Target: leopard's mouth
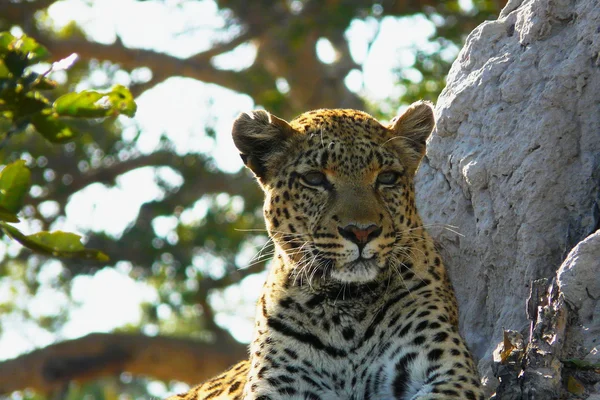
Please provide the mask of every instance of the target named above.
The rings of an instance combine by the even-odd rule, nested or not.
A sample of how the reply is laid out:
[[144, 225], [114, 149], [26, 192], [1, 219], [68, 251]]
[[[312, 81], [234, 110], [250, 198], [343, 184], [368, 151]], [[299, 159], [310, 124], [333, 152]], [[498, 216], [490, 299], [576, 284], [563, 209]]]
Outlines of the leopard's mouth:
[[373, 281], [377, 276], [379, 272], [379, 268], [377, 263], [374, 258], [369, 259], [359, 258], [358, 259], [331, 269], [331, 278], [338, 281], [346, 283], [365, 283]]

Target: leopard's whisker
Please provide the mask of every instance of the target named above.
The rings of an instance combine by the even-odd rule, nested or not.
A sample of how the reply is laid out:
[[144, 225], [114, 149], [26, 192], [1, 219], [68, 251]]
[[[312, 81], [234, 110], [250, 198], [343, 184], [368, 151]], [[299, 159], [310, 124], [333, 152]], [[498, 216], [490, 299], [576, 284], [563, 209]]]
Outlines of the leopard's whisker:
[[429, 224], [424, 224], [417, 227], [405, 230], [409, 232], [415, 230], [419, 230], [427, 228], [441, 228], [462, 237], [466, 236], [459, 231], [458, 232], [459, 227], [447, 224], [436, 223], [433, 223]]

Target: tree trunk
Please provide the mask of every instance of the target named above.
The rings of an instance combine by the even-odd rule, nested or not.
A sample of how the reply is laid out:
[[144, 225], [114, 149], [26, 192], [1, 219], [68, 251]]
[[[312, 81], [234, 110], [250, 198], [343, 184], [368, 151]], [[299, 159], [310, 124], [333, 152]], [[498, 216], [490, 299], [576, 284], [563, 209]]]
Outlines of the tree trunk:
[[[533, 383], [535, 373], [557, 380], [558, 398], [585, 398], [600, 393], [599, 356], [597, 350], [600, 326], [600, 239], [594, 233], [600, 224], [600, 8], [597, 0], [565, 1], [539, 0], [510, 0], [496, 21], [485, 22], [472, 32], [453, 66], [437, 105], [438, 126], [429, 144], [426, 157], [417, 176], [417, 197], [424, 223], [439, 226], [430, 229], [440, 245], [461, 305], [461, 329], [474, 353], [480, 360], [479, 366], [490, 394], [499, 383], [492, 370], [492, 353], [499, 342], [508, 348], [499, 364], [515, 362], [517, 391], [505, 399], [544, 399], [545, 383]], [[507, 339], [503, 329], [519, 332], [524, 339], [522, 354], [510, 362], [509, 353], [518, 346]], [[549, 279], [538, 296], [532, 296], [532, 284], [540, 278]], [[545, 351], [552, 352], [550, 360], [537, 357]], [[561, 267], [562, 260], [579, 243], [577, 247]], [[436, 224], [450, 224], [455, 228], [444, 229]], [[597, 256], [580, 257], [579, 253]]]
[[179, 380], [187, 382], [200, 382], [208, 377], [216, 375], [240, 360], [246, 357], [246, 346], [228, 338], [209, 343], [187, 339], [163, 337], [151, 337], [140, 334], [110, 334], [94, 333], [84, 337], [55, 344], [19, 357], [0, 363], [0, 394], [8, 394], [14, 391], [28, 388], [44, 393], [59, 389], [67, 382], [72, 381], [87, 382], [105, 376], [128, 372], [135, 375], [146, 375], [163, 380]]

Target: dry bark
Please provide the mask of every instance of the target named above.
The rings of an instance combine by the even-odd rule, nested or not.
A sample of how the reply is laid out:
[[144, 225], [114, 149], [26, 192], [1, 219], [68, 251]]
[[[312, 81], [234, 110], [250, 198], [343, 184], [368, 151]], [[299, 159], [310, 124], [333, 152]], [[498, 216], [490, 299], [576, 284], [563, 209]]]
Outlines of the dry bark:
[[535, 399], [556, 400], [560, 398], [564, 398], [562, 376], [563, 365], [561, 361], [567, 323], [568, 312], [564, 298], [555, 280], [548, 284], [549, 279], [540, 279], [532, 282], [530, 296], [527, 302], [527, 313], [530, 324], [529, 340], [524, 345], [522, 335], [515, 331], [505, 331], [503, 341], [494, 354], [494, 363], [492, 367], [495, 376], [499, 378], [500, 383], [492, 400], [514, 400]]

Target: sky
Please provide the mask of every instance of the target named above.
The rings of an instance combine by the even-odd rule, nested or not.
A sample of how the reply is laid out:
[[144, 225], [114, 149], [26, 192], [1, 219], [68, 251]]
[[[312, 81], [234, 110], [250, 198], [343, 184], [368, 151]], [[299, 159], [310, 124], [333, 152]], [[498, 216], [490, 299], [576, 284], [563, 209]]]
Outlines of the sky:
[[[222, 28], [224, 24], [213, 1], [183, 2], [180, 7], [168, 7], [180, 3], [176, 0], [138, 2], [133, 0], [65, 0], [52, 5], [49, 10], [51, 21], [58, 28], [75, 19], [90, 38], [102, 43], [113, 43], [118, 36], [126, 46], [166, 52], [182, 58], [209, 48], [212, 40], [221, 39], [213, 33], [215, 29]], [[218, 168], [228, 171], [238, 171], [242, 166], [229, 134], [232, 121], [239, 112], [251, 110], [256, 106], [248, 96], [186, 78], [171, 78], [136, 98], [138, 109], [134, 122], [144, 130], [138, 145], [139, 152], [149, 153], [156, 149], [162, 135], [167, 135], [179, 152], [204, 151], [214, 153]], [[141, 317], [140, 303], [156, 301], [157, 295], [154, 289], [129, 277], [130, 264], [121, 263], [114, 269], [104, 269], [92, 276], [80, 276], [73, 281], [71, 294], [79, 305], [69, 311], [69, 321], [55, 337], [18, 318], [3, 318], [0, 339], [0, 359], [9, 358], [60, 339], [74, 338], [90, 332], [106, 332], [129, 323], [139, 322]], [[402, 94], [390, 82], [395, 82], [394, 67], [412, 65], [414, 48], [433, 49], [427, 38], [434, 33], [433, 25], [422, 16], [401, 19], [385, 18], [379, 28], [372, 22], [354, 21], [346, 33], [353, 58], [364, 66], [361, 72], [355, 71], [346, 78], [347, 86], [373, 102]], [[89, 230], [104, 231], [117, 237], [135, 217], [141, 204], [160, 197], [161, 192], [155, 182], [153, 169], [145, 168], [127, 173], [119, 178], [114, 189], [95, 183], [73, 196], [66, 208], [67, 219], [54, 228], [78, 232]], [[262, 283], [263, 275], [256, 275], [212, 297], [211, 301], [217, 312], [217, 324], [236, 328], [233, 332], [238, 341], [249, 342], [252, 330], [256, 290]], [[58, 291], [44, 287], [34, 299], [26, 297], [24, 288], [9, 289], [0, 281], [0, 303], [14, 299], [27, 302], [34, 316], [50, 315], [68, 306], [68, 300]], [[219, 67], [236, 70], [250, 64], [256, 52], [250, 43], [214, 60]], [[321, 40], [316, 48], [322, 62], [331, 62], [335, 54], [327, 40]], [[216, 119], [217, 141], [204, 138], [204, 122], [208, 116]], [[60, 263], [50, 261], [45, 264], [40, 275], [41, 282], [54, 276], [60, 269]], [[102, 85], [108, 77], [98, 73], [80, 85], [80, 89]], [[182, 183], [181, 177], [166, 168], [161, 174], [176, 186]], [[156, 223], [155, 230], [167, 234], [174, 223], [166, 219]], [[125, 120], [124, 138], [133, 138], [135, 125]], [[0, 249], [0, 253], [18, 250], [11, 245]], [[199, 218], [203, 212], [201, 205], [193, 212]], [[33, 232], [36, 227], [23, 225], [21, 229]], [[127, 84], [129, 77], [124, 73], [121, 83]], [[464, 8], [470, 8], [470, 1], [462, 2]], [[106, 287], [111, 287], [111, 296], [106, 296]], [[376, 36], [376, 40], [369, 49], [369, 42]], [[149, 74], [142, 69], [139, 74]]]

